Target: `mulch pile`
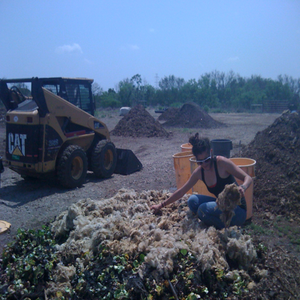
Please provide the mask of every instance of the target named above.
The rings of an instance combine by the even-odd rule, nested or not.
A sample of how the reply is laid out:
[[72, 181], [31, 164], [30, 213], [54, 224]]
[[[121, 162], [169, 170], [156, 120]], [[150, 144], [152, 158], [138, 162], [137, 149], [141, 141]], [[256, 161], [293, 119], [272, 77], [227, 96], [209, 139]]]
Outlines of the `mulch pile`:
[[174, 108], [169, 108], [161, 114], [158, 118], [159, 121], [167, 121], [172, 120], [179, 110], [179, 108], [176, 108], [172, 107]]
[[119, 136], [142, 137], [168, 137], [169, 133], [163, 128], [161, 124], [152, 117], [145, 109], [142, 105], [137, 105], [130, 110], [129, 113], [122, 118], [111, 132], [112, 135]]
[[[299, 256], [299, 235], [298, 230], [300, 222], [299, 212], [300, 206], [300, 187], [299, 183], [300, 175], [300, 118], [298, 113], [293, 113], [286, 111], [269, 126], [265, 130], [258, 132], [252, 142], [242, 150], [242, 156], [252, 158], [256, 160], [254, 187], [254, 200], [253, 215], [255, 219], [255, 223], [260, 225], [263, 231], [259, 233], [254, 231], [254, 238], [259, 245], [268, 245], [268, 251], [262, 257], [262, 263], [268, 272], [268, 276], [257, 284], [250, 299], [299, 299], [299, 285], [300, 281], [299, 270], [300, 263]], [[271, 238], [269, 231], [274, 233]], [[276, 216], [282, 216], [279, 220]]]
[[213, 119], [212, 117], [200, 108], [200, 106], [192, 102], [189, 102], [184, 104], [176, 114], [174, 114], [174, 117], [167, 121], [162, 125], [166, 126], [170, 126], [188, 128], [217, 128], [226, 126], [226, 125]]
[[299, 182], [300, 176], [300, 118], [298, 113], [293, 113], [286, 111], [269, 126], [264, 130], [257, 133], [254, 139], [246, 148], [242, 149], [242, 156], [252, 158], [256, 160], [256, 178], [254, 181], [254, 189], [255, 205], [258, 211], [270, 212], [276, 215], [285, 215], [295, 221], [300, 221], [298, 214], [300, 207], [300, 186]]

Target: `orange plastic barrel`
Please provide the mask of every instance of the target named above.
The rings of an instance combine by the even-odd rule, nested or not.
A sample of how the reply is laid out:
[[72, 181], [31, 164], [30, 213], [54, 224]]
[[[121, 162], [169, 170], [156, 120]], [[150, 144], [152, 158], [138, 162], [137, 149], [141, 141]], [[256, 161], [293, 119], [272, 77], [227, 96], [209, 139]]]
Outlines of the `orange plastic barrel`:
[[[255, 177], [255, 169], [256, 161], [252, 159], [248, 158], [239, 157], [237, 158], [230, 158], [230, 160], [234, 162], [234, 164], [241, 168], [242, 170], [254, 179]], [[253, 181], [250, 186], [248, 188], [245, 193], [245, 198], [247, 206], [247, 215], [246, 219], [250, 219], [252, 217], [253, 213]], [[239, 186], [243, 183], [242, 181], [236, 178], [235, 178]]]
[[[194, 156], [193, 155], [190, 151], [183, 151], [185, 152], [180, 152], [173, 155], [174, 166], [175, 172], [177, 189], [183, 186], [191, 176], [190, 164], [189, 159]], [[188, 190], [187, 194], [192, 194], [192, 190]]]
[[[194, 185], [192, 189], [193, 193], [205, 195], [210, 196], [216, 198], [213, 194], [209, 192], [206, 186], [202, 180], [198, 180], [196, 184]], [[190, 167], [191, 173], [198, 167], [195, 157], [193, 157], [189, 159], [190, 163]]]
[[192, 150], [192, 145], [189, 143], [184, 143], [186, 144], [182, 144], [181, 147], [181, 151], [183, 152], [187, 151], [191, 152]]

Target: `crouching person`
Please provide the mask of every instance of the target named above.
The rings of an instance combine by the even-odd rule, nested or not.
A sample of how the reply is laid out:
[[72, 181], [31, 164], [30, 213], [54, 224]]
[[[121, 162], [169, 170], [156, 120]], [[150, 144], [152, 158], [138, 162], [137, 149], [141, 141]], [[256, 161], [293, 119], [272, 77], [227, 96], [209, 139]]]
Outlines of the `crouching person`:
[[247, 211], [245, 196], [245, 192], [252, 182], [252, 178], [241, 169], [234, 164], [230, 159], [222, 156], [213, 156], [209, 138], [200, 138], [198, 133], [197, 133], [188, 140], [192, 145], [192, 151], [198, 165], [187, 182], [182, 187], [178, 189], [165, 201], [157, 205], [153, 205], [151, 208], [156, 213], [164, 207], [172, 203], [181, 198], [196, 184], [198, 180], [202, 180], [206, 186], [209, 192], [213, 194], [216, 198], [205, 195], [191, 195], [188, 200], [188, 205], [191, 211], [196, 214], [202, 222], [209, 226], [215, 226], [218, 230], [226, 227], [220, 217], [222, 212], [217, 206], [216, 200], [227, 184], [237, 183], [235, 179], [236, 177], [244, 183], [238, 187], [241, 197], [241, 204], [236, 207], [234, 211], [234, 215], [231, 220], [230, 226], [242, 226], [246, 219]]

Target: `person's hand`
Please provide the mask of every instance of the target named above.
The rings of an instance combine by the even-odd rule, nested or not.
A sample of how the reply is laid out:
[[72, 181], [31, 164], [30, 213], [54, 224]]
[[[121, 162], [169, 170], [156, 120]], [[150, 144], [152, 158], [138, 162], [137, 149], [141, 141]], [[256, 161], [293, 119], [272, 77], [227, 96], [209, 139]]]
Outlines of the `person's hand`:
[[245, 187], [242, 185], [238, 187], [239, 191], [241, 195], [241, 197], [245, 197]]
[[160, 212], [158, 211], [160, 211], [162, 207], [161, 204], [157, 204], [159, 205], [153, 205], [149, 208], [152, 210], [154, 210], [154, 212], [152, 213], [156, 214]]

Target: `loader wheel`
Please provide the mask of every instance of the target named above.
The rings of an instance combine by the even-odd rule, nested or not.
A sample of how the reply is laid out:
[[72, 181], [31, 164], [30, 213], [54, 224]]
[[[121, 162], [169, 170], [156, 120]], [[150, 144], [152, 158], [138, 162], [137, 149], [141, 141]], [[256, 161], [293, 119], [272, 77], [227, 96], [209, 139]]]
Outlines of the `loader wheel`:
[[117, 156], [115, 147], [113, 143], [109, 142], [106, 140], [100, 140], [96, 145], [91, 155], [91, 168], [94, 173], [97, 177], [103, 178], [107, 178], [109, 177], [114, 173], [117, 161]]
[[57, 167], [57, 173], [58, 179], [62, 186], [69, 188], [73, 188], [81, 186], [85, 182], [87, 171], [87, 160], [86, 155], [82, 148], [76, 145], [69, 145], [63, 152], [59, 159]]

